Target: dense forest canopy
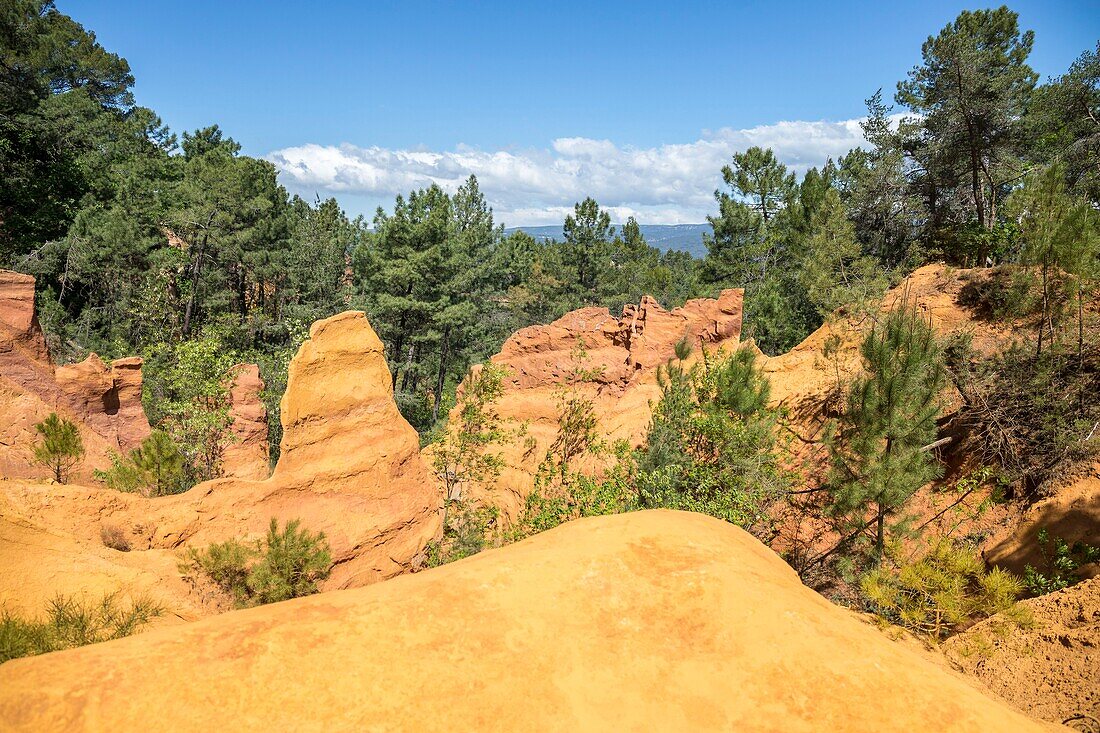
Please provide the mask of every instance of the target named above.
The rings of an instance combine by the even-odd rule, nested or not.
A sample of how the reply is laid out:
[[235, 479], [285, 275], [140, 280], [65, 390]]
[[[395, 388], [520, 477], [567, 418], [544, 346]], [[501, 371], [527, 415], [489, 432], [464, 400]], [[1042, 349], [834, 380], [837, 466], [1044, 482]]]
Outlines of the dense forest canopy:
[[1100, 46], [1087, 50], [1058, 78], [1041, 81], [1027, 63], [1034, 37], [1008, 8], [967, 12], [928, 38], [895, 94], [870, 89], [863, 129], [867, 144], [798, 178], [769, 150], [754, 147], [738, 153], [714, 177], [718, 187], [705, 258], [650, 247], [633, 218], [618, 228], [595, 200], [587, 198], [564, 220], [561, 239], [539, 241], [496, 220], [473, 176], [454, 192], [433, 185], [397, 196], [391, 211], [379, 210], [372, 220], [351, 219], [333, 199], [308, 201], [287, 194], [271, 163], [241, 154], [241, 146], [216, 125], [173, 135], [152, 110], [137, 105], [128, 63], [99, 44], [94, 34], [43, 0], [11, 0], [0, 13], [0, 265], [37, 276], [40, 317], [56, 360], [74, 360], [92, 351], [111, 357], [137, 353], [147, 358], [147, 413], [179, 443], [208, 440], [225, 421], [201, 412], [216, 402], [226, 369], [237, 361], [256, 361], [262, 369], [274, 429], [287, 362], [313, 321], [350, 308], [365, 309], [384, 342], [402, 412], [423, 432], [445, 417], [456, 386], [473, 363], [483, 360], [514, 330], [589, 304], [617, 308], [648, 293], [668, 307], [730, 287], [746, 288], [746, 329], [767, 354], [796, 345], [834, 311], [866, 301], [916, 266], [935, 259], [963, 265], [1022, 262], [1040, 255], [1062, 270], [1095, 268], [1095, 253], [1038, 252], [1019, 227], [1021, 213], [1006, 202], [1036, 171], [1057, 170], [1058, 194], [1095, 210], [1100, 204]]

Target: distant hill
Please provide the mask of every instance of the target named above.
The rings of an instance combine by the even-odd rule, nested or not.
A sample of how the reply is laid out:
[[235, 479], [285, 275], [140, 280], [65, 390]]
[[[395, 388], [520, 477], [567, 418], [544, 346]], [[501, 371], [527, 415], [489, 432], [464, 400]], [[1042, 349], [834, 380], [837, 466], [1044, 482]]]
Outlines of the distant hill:
[[[686, 251], [698, 258], [705, 256], [707, 251], [703, 243], [703, 233], [712, 233], [711, 224], [702, 224], [654, 225], [640, 224], [640, 230], [649, 244], [663, 251], [676, 250]], [[505, 229], [509, 233], [520, 229], [539, 241], [563, 238], [562, 226], [525, 226]], [[621, 225], [615, 224], [616, 233], [621, 229]]]

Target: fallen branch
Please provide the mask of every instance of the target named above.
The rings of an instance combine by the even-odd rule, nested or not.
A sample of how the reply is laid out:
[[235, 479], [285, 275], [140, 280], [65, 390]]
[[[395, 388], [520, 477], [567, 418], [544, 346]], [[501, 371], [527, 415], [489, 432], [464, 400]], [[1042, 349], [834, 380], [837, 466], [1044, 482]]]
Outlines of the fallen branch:
[[951, 442], [954, 438], [950, 436], [947, 436], [927, 445], [920, 448], [918, 452], [927, 452], [941, 446]]

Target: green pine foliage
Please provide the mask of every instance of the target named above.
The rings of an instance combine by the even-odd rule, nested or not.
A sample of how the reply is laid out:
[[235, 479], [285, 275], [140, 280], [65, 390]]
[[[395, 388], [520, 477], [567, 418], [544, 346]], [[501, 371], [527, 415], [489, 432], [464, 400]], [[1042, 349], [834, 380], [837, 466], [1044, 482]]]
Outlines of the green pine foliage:
[[[1055, 326], [1062, 318], [1061, 306], [1067, 301], [1077, 301], [1078, 350], [1083, 349], [1084, 331], [1084, 301], [1086, 291], [1100, 272], [1100, 217], [1089, 203], [1070, 194], [1065, 179], [1065, 166], [1053, 165], [1027, 177], [1022, 187], [1010, 196], [1007, 208], [1017, 227], [1021, 244], [1020, 263], [1027, 267], [1039, 269], [1041, 284], [1041, 315], [1037, 328], [1036, 353], [1041, 354], [1045, 337], [1048, 344], [1055, 336]], [[1061, 293], [1055, 287], [1058, 280], [1062, 281]]]
[[73, 468], [80, 463], [84, 454], [83, 442], [76, 425], [67, 419], [59, 417], [57, 413], [51, 413], [46, 419], [34, 426], [40, 437], [34, 449], [35, 462], [49, 469], [55, 481], [62, 484]]
[[0, 663], [17, 658], [52, 652], [125, 637], [135, 633], [164, 611], [150, 599], [135, 599], [128, 605], [123, 605], [117, 595], [106, 595], [98, 602], [58, 595], [47, 604], [44, 618], [27, 619], [5, 610], [0, 615]]
[[826, 190], [824, 198], [810, 220], [810, 233], [806, 240], [799, 275], [799, 283], [804, 290], [807, 298], [822, 319], [828, 319], [833, 312], [841, 308], [866, 303], [881, 296], [887, 284], [878, 262], [873, 256], [864, 253], [837, 189], [831, 187]]
[[320, 582], [329, 577], [332, 566], [331, 555], [323, 533], [314, 534], [300, 527], [299, 520], [290, 520], [281, 531], [273, 517], [263, 547], [259, 562], [250, 569], [247, 583], [251, 596], [251, 600], [255, 605], [277, 602], [316, 593]]
[[267, 535], [253, 544], [232, 539], [213, 544], [202, 550], [191, 548], [179, 569], [187, 577], [202, 576], [210, 580], [232, 598], [237, 607], [247, 607], [282, 601], [319, 592], [319, 583], [329, 577], [333, 565], [330, 550], [323, 533], [312, 533], [301, 527], [299, 520], [291, 520], [280, 530], [276, 519], [272, 518]]
[[690, 350], [686, 342], [677, 347], [677, 357], [661, 370], [662, 399], [655, 407], [644, 448], [638, 452], [636, 481], [639, 503], [644, 507], [663, 507], [702, 512], [748, 528], [764, 520], [764, 508], [788, 487], [792, 476], [781, 466], [781, 452], [776, 436], [777, 413], [768, 407], [770, 386], [756, 364], [754, 351], [745, 345], [728, 357], [703, 355], [702, 361], [688, 368], [684, 363]]
[[876, 562], [882, 558], [889, 531], [888, 521], [902, 513], [913, 493], [940, 474], [940, 467], [927, 447], [936, 440], [941, 394], [947, 381], [941, 350], [929, 325], [915, 307], [903, 301], [867, 334], [861, 348], [865, 372], [851, 383], [846, 408], [836, 437], [831, 446], [831, 470], [828, 483], [832, 499], [829, 509], [847, 545]]
[[[1032, 30], [1020, 32], [1017, 14], [1004, 6], [994, 10], [965, 11], [922, 45], [922, 63], [909, 71], [908, 78], [898, 84], [896, 100], [918, 116], [905, 119], [901, 131], [919, 167], [914, 171], [936, 203], [928, 201], [930, 235], [939, 240], [951, 256], [979, 265], [992, 253], [988, 237], [962, 237], [970, 224], [983, 234], [995, 229], [998, 209], [1011, 186], [1024, 170], [1021, 159], [1027, 142], [1019, 121], [1024, 117], [1038, 76], [1026, 63], [1035, 39]], [[940, 185], [956, 189], [951, 198], [940, 196]]]
[[112, 458], [112, 468], [106, 471], [95, 471], [96, 478], [116, 490], [141, 494], [148, 497], [179, 493], [187, 488], [186, 471], [186, 458], [168, 435], [161, 430], [154, 430], [139, 447], [134, 449], [124, 458], [116, 454]]
[[1014, 603], [1025, 587], [1019, 578], [1000, 568], [987, 570], [978, 549], [942, 538], [923, 557], [895, 568], [882, 565], [861, 576], [860, 587], [869, 608], [882, 622], [900, 625], [933, 641], [941, 640], [960, 627], [996, 614], [1001, 614], [1020, 623], [1027, 623], [1027, 612]]

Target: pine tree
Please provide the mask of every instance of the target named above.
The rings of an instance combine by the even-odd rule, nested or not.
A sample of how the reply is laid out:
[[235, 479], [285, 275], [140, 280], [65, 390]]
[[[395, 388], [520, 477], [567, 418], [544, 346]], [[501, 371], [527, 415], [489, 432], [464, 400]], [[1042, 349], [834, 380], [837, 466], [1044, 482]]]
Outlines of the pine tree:
[[840, 159], [835, 182], [864, 252], [877, 260], [884, 269], [890, 270], [907, 265], [914, 259], [918, 231], [917, 223], [923, 218], [920, 196], [907, 178], [907, 160], [901, 135], [895, 130], [890, 118], [892, 108], [883, 103], [880, 89], [866, 101], [867, 117], [860, 124], [863, 135], [869, 144], [869, 149], [856, 148]]
[[176, 492], [183, 486], [185, 479], [184, 471], [186, 459], [165, 431], [155, 430], [143, 442], [140, 446], [132, 451], [131, 459], [137, 469], [146, 475], [150, 495], [157, 496]]
[[408, 199], [398, 195], [391, 216], [379, 208], [374, 219], [375, 231], [356, 249], [354, 267], [360, 290], [365, 296], [371, 321], [385, 344], [395, 392], [405, 395], [416, 393], [424, 376], [423, 354], [430, 349], [433, 340], [432, 323], [437, 306], [441, 268], [444, 261], [444, 249], [453, 230], [451, 198], [438, 186], [433, 184], [429, 188], [410, 193]]
[[860, 545], [869, 528], [873, 545], [870, 555], [876, 563], [883, 555], [888, 529], [886, 521], [901, 512], [915, 491], [939, 474], [939, 465], [927, 449], [936, 437], [940, 394], [946, 383], [941, 351], [931, 328], [912, 305], [902, 301], [865, 337], [861, 349], [865, 373], [853, 381], [838, 438], [832, 445], [832, 466], [828, 482], [832, 495], [830, 510], [847, 545]]
[[822, 318], [828, 318], [837, 308], [864, 301], [881, 293], [886, 284], [874, 259], [862, 254], [861, 247], [837, 190], [828, 187], [817, 211], [813, 215], [810, 222], [810, 233], [804, 244], [805, 249], [799, 269], [799, 281], [809, 300]]
[[611, 261], [611, 241], [616, 233], [610, 222], [610, 215], [601, 209], [595, 200], [590, 197], [574, 205], [574, 213], [566, 217], [563, 227], [565, 249], [576, 270], [575, 290], [583, 301], [591, 298], [598, 290]]
[[702, 363], [687, 367], [684, 363], [692, 349], [685, 340], [677, 345], [676, 357], [659, 371], [662, 398], [655, 408], [644, 447], [636, 453], [638, 502], [644, 507], [667, 507], [701, 512], [747, 527], [761, 520], [764, 506], [789, 484], [789, 476], [780, 465], [774, 428], [777, 415], [767, 406], [771, 387], [755, 362], [755, 352], [744, 346], [728, 357], [716, 360], [705, 355]]
[[[1024, 144], [1022, 125], [1018, 124], [1026, 109], [1038, 75], [1025, 63], [1033, 45], [1034, 32], [1019, 30], [1017, 14], [1004, 6], [994, 10], [965, 11], [922, 46], [922, 64], [911, 69], [908, 80], [898, 83], [896, 99], [921, 117], [907, 120], [908, 141], [928, 179], [932, 219], [942, 222], [943, 214], [937, 210], [955, 186], [967, 191], [969, 218], [980, 229], [991, 230], [997, 220], [998, 204], [1022, 170], [1019, 160]], [[985, 253], [968, 253], [971, 259], [982, 260]]]
[[320, 582], [329, 577], [332, 566], [331, 554], [323, 533], [314, 534], [305, 529], [300, 529], [300, 520], [290, 520], [280, 532], [276, 519], [272, 518], [261, 552], [262, 556], [259, 562], [249, 571], [247, 583], [253, 605], [277, 602], [316, 593]]
[[1100, 223], [1096, 212], [1086, 201], [1074, 198], [1067, 192], [1065, 165], [1057, 164], [1033, 174], [1026, 179], [1024, 186], [1011, 196], [1007, 205], [1009, 216], [1016, 221], [1023, 245], [1020, 259], [1022, 264], [1039, 268], [1042, 290], [1042, 315], [1038, 326], [1036, 354], [1041, 354], [1045, 335], [1053, 339], [1057, 306], [1053, 286], [1053, 279], [1066, 273], [1073, 284], [1078, 308], [1078, 348], [1083, 351], [1084, 329], [1084, 294], [1087, 281], [1095, 277], [1097, 257], [1100, 252]]
[[95, 472], [96, 478], [115, 490], [140, 493], [148, 497], [176, 493], [187, 488], [186, 458], [166, 432], [155, 429], [138, 448], [132, 449], [126, 458], [115, 455], [111, 470]]
[[63, 483], [70, 470], [78, 464], [84, 455], [83, 443], [77, 427], [73, 422], [59, 417], [57, 413], [51, 413], [46, 419], [34, 426], [42, 438], [34, 450], [35, 462], [47, 467], [52, 473], [55, 480], [59, 483]]
[[1095, 206], [1100, 206], [1100, 135], [1100, 41], [1093, 50], [1086, 50], [1074, 62], [1066, 73], [1047, 84], [1037, 88], [1024, 120], [1032, 156], [1045, 164], [1060, 162], [1066, 166], [1066, 178], [1072, 192], [1087, 199]]
[[754, 146], [742, 153], [734, 153], [732, 166], [727, 165], [722, 170], [723, 180], [746, 199], [767, 225], [783, 206], [794, 191], [796, 186], [794, 174], [788, 172], [785, 166], [777, 160], [772, 150]]

